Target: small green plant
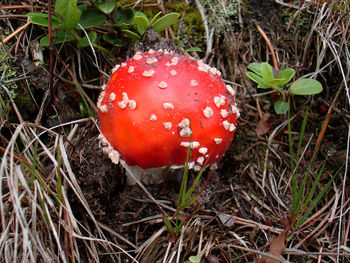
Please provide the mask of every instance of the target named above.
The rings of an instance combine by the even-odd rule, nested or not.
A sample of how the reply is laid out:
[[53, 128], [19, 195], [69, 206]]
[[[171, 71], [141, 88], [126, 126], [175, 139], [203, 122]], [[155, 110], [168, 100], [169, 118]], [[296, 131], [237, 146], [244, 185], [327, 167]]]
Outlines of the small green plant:
[[265, 62], [259, 63], [254, 62], [248, 65], [248, 70], [246, 74], [249, 78], [258, 84], [257, 88], [264, 89], [272, 89], [281, 94], [281, 100], [278, 100], [274, 105], [275, 112], [278, 114], [283, 114], [287, 112], [289, 108], [289, 104], [288, 99], [289, 94], [296, 95], [312, 95], [320, 93], [323, 89], [321, 83], [316, 80], [308, 78], [299, 79], [294, 82], [287, 88], [284, 87], [294, 78], [295, 72], [293, 68], [287, 68], [279, 72], [275, 72], [271, 65]]
[[[306, 191], [306, 187], [311, 173], [314, 168], [314, 157], [312, 157], [310, 162], [305, 172], [302, 176], [302, 178], [299, 178], [298, 166], [300, 163], [301, 159], [300, 155], [306, 127], [308, 116], [308, 110], [306, 110], [302, 124], [298, 141], [296, 154], [294, 154], [293, 147], [293, 143], [291, 135], [292, 134], [291, 129], [290, 120], [288, 126], [289, 144], [289, 148], [291, 159], [291, 165], [292, 187], [293, 205], [291, 213], [292, 217], [299, 215], [299, 218], [296, 220], [295, 229], [299, 228], [302, 224], [307, 218], [316, 206], [334, 180], [340, 172], [344, 165], [344, 164], [335, 172], [325, 185], [320, 192], [316, 196], [316, 189], [319, 183], [325, 167], [327, 160], [328, 156], [327, 156], [313, 181], [310, 190]], [[291, 116], [288, 116], [289, 121]]]
[[189, 259], [184, 262], [185, 263], [199, 263], [200, 262], [200, 258], [197, 256], [190, 256]]
[[294, 153], [293, 146], [290, 111], [289, 95], [312, 95], [320, 93], [323, 89], [321, 83], [313, 79], [308, 78], [295, 80], [288, 88], [284, 87], [293, 79], [295, 72], [292, 68], [288, 68], [276, 73], [270, 64], [264, 62], [262, 63], [252, 63], [247, 66], [249, 70], [246, 74], [248, 77], [258, 84], [257, 88], [266, 89], [272, 89], [281, 94], [281, 99], [274, 104], [274, 109], [277, 114], [283, 114], [288, 112], [288, 136], [290, 159], [291, 163], [292, 191], [293, 203], [291, 211], [291, 218], [295, 218], [295, 229], [301, 226], [316, 206], [338, 174], [340, 173], [342, 167], [332, 176], [320, 192], [315, 196], [316, 190], [325, 166], [327, 159], [323, 163], [312, 183], [310, 189], [306, 194], [306, 187], [310, 179], [310, 175], [314, 168], [314, 155], [312, 158], [304, 174], [301, 177], [298, 172], [298, 166], [301, 160], [300, 154], [308, 117], [308, 110], [306, 110], [302, 124], [297, 147], [296, 153]]
[[[54, 15], [52, 15], [52, 27], [54, 30], [54, 43], [57, 44], [76, 40], [78, 47], [86, 47], [91, 45], [109, 54], [108, 50], [97, 44], [100, 38], [115, 46], [125, 46], [129, 43], [124, 40], [124, 36], [128, 37], [133, 41], [139, 40], [145, 31], [151, 26], [156, 32], [160, 32], [178, 21], [179, 13], [170, 13], [161, 17], [162, 11], [157, 14], [149, 21], [147, 17], [141, 12], [136, 12], [131, 8], [121, 8], [117, 6], [117, 0], [105, 1], [89, 1], [90, 5], [84, 4], [78, 4], [76, 0], [55, 0]], [[33, 24], [48, 27], [49, 23], [48, 18], [48, 14], [44, 13], [28, 13], [27, 15]], [[39, 44], [42, 46], [50, 46], [49, 35], [42, 37]], [[103, 34], [93, 30], [96, 26], [106, 30]]]
[[145, 14], [141, 12], [136, 12], [134, 18], [133, 30], [131, 29], [123, 29], [122, 32], [129, 36], [131, 39], [136, 40], [140, 40], [142, 36], [149, 27], [151, 27], [154, 31], [159, 33], [164, 30], [168, 27], [177, 22], [179, 15], [178, 13], [171, 13], [167, 14], [162, 17], [159, 16], [163, 13], [161, 12], [157, 13], [150, 21]]
[[[201, 177], [204, 171], [204, 168], [202, 168], [196, 177], [192, 185], [189, 189], [187, 188], [188, 180], [189, 165], [190, 151], [190, 146], [188, 149], [186, 162], [182, 179], [181, 184], [176, 211], [173, 220], [168, 218], [163, 214], [163, 220], [170, 233], [173, 238], [177, 237], [181, 230], [183, 226], [187, 223], [189, 218], [185, 217], [181, 218], [185, 209], [189, 207], [196, 202], [199, 196], [200, 196], [200, 192], [196, 194], [193, 193], [198, 184]], [[198, 209], [193, 209], [192, 215], [196, 213]]]

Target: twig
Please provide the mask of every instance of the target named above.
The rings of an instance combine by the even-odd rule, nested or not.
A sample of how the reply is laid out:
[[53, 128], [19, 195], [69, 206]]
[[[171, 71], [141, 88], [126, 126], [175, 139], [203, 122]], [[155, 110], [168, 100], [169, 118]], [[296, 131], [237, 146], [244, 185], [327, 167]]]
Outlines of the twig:
[[195, 0], [195, 1], [197, 8], [199, 11], [202, 18], [203, 24], [204, 26], [207, 43], [206, 53], [205, 55], [205, 59], [208, 57], [212, 50], [212, 46], [214, 33], [214, 28], [211, 29], [213, 30], [209, 30], [208, 20], [207, 20], [204, 9], [202, 5], [199, 0]]
[[49, 71], [50, 75], [49, 84], [49, 102], [52, 102], [54, 93], [54, 83], [53, 79], [54, 75], [54, 45], [52, 31], [52, 1], [50, 0], [48, 2], [48, 25], [49, 45], [50, 58]]
[[27, 23], [22, 26], [18, 28], [12, 33], [3, 40], [1, 41], [0, 39], [0, 47], [7, 42], [17, 34], [28, 27], [31, 23], [29, 20]]
[[266, 42], [271, 53], [273, 61], [274, 67], [277, 70], [275, 71], [279, 71], [279, 70], [278, 66], [277, 61], [274, 50], [269, 39], [268, 38], [265, 33], [257, 23], [256, 21], [252, 19], [252, 21], [256, 26], [258, 30]]

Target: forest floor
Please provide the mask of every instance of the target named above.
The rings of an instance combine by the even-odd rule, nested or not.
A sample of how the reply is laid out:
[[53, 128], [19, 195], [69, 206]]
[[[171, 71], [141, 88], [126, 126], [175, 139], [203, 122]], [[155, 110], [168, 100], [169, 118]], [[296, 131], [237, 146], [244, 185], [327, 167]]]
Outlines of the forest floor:
[[[0, 262], [254, 262], [350, 262], [350, 189], [349, 185], [350, 103], [349, 85], [350, 71], [350, 4], [346, 1], [221, 1], [170, 1], [120, 1], [118, 5], [148, 14], [179, 12], [180, 16], [176, 27], [168, 28], [162, 33], [162, 37], [176, 40], [182, 50], [220, 70], [225, 83], [234, 88], [240, 115], [232, 145], [215, 172], [204, 171], [197, 189], [198, 201], [180, 212], [180, 221], [184, 223], [178, 233], [172, 234], [164, 220], [165, 216], [175, 228], [179, 223], [174, 220], [181, 183], [175, 180], [149, 186], [127, 185], [125, 171], [122, 166], [113, 164], [100, 148], [98, 139], [99, 131], [95, 105], [101, 89], [115, 64], [126, 60], [132, 51], [130, 42], [112, 45], [101, 36], [114, 30], [107, 21], [104, 26], [92, 27], [87, 31], [97, 33], [100, 49], [90, 44], [82, 48], [74, 41], [58, 43], [51, 48], [39, 46], [40, 39], [50, 32], [49, 28], [31, 23], [26, 15], [29, 11], [46, 13], [54, 8], [41, 1], [4, 1], [0, 7], [0, 74], [0, 157]], [[287, 114], [276, 115], [273, 104], [280, 98], [276, 92], [260, 89], [246, 76], [248, 64], [254, 62], [268, 62], [273, 65], [272, 52], [263, 35], [269, 39], [279, 68], [293, 68], [296, 73], [295, 79], [307, 76], [319, 80], [323, 86], [322, 93], [312, 96], [290, 96], [290, 123]], [[198, 173], [191, 171], [189, 185]], [[308, 114], [307, 123], [303, 127], [303, 119]], [[293, 207], [300, 205], [297, 212], [293, 213]], [[300, 199], [296, 199], [298, 191], [302, 194]]]

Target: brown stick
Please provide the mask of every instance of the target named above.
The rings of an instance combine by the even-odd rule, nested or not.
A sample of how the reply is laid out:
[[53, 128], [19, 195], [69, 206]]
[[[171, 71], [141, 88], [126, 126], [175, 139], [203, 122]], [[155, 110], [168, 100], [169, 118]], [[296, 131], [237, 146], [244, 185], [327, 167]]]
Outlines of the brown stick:
[[270, 41], [265, 33], [257, 23], [255, 20], [252, 20], [253, 22], [256, 26], [258, 30], [266, 42], [271, 53], [273, 61], [274, 67], [277, 70], [275, 71], [279, 71], [278, 64], [277, 66], [277, 61], [274, 50], [272, 46]]
[[49, 83], [49, 102], [51, 102], [53, 101], [54, 91], [54, 79], [53, 81], [54, 75], [54, 44], [53, 40], [52, 23], [52, 1], [50, 0], [48, 2], [48, 25], [49, 45], [50, 58], [49, 69], [50, 76]]
[[27, 22], [26, 24], [18, 28], [12, 33], [4, 39], [5, 40], [0, 41], [0, 47], [7, 42], [17, 34], [28, 27], [31, 23], [32, 22]]

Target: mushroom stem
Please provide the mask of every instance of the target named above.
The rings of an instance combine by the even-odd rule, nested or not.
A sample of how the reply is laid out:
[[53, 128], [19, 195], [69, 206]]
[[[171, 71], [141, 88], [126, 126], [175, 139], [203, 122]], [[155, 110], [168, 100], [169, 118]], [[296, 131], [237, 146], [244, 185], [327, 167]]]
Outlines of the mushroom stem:
[[145, 185], [158, 184], [163, 182], [167, 180], [170, 176], [170, 168], [169, 166], [165, 166], [156, 168], [153, 168], [143, 169], [137, 166], [131, 166], [127, 164], [124, 160], [120, 160], [120, 164], [125, 168], [127, 177], [127, 184], [129, 185], [133, 185], [137, 184], [137, 180], [145, 184]]

